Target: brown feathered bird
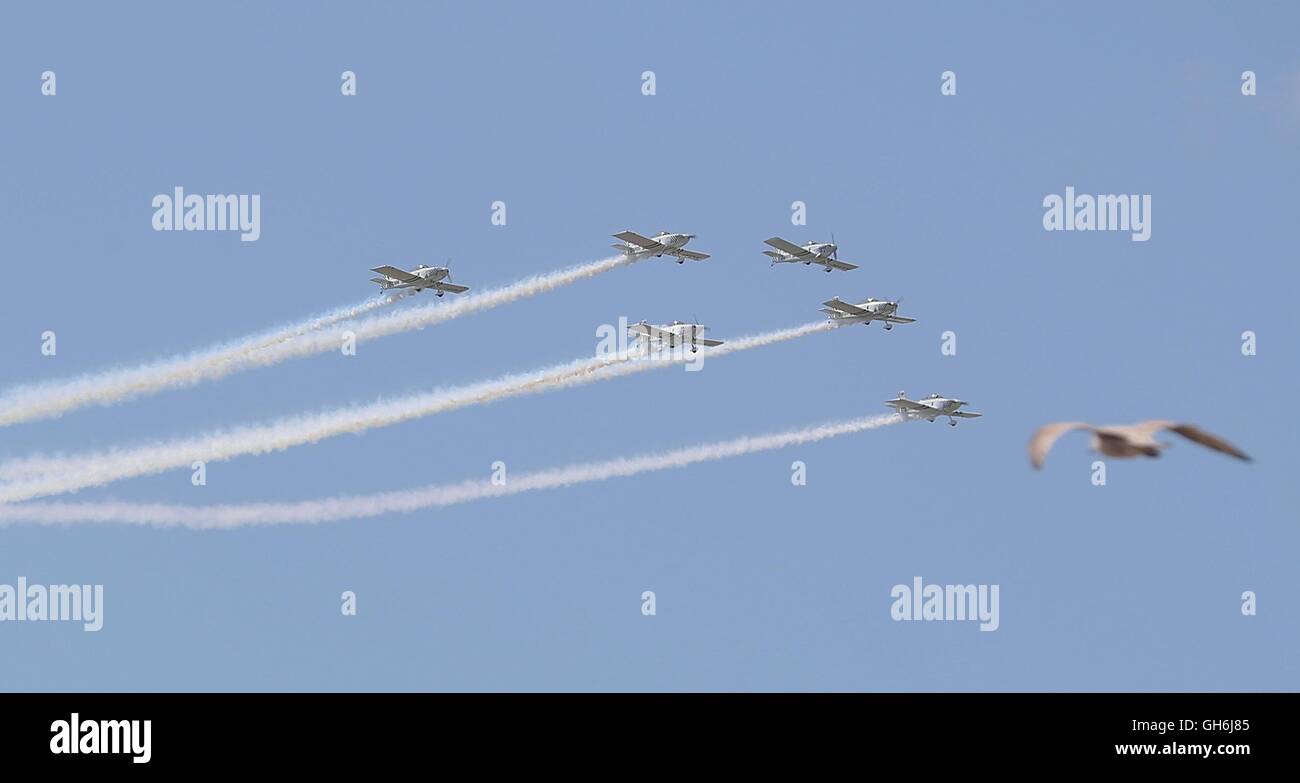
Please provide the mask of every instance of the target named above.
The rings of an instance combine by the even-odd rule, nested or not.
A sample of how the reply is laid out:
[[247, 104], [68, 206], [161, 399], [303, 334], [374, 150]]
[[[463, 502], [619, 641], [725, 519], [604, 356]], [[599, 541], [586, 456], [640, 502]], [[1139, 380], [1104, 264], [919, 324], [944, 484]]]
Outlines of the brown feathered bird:
[[1204, 431], [1193, 425], [1163, 420], [1151, 420], [1128, 425], [1095, 426], [1084, 422], [1057, 422], [1040, 427], [1032, 436], [1028, 447], [1030, 460], [1035, 469], [1041, 468], [1053, 444], [1068, 431], [1083, 429], [1092, 433], [1091, 448], [1107, 456], [1123, 458], [1140, 456], [1157, 457], [1169, 444], [1156, 441], [1156, 433], [1167, 430], [1176, 433], [1194, 442], [1245, 461], [1251, 461], [1250, 457], [1225, 440]]

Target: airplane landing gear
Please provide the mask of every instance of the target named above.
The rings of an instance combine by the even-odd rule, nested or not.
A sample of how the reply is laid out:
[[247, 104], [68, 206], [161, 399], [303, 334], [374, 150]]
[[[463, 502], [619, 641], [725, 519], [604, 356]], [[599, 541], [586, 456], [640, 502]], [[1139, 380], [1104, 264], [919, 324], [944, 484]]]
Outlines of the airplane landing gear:
[[956, 420], [952, 419], [949, 420], [949, 425], [955, 427], [957, 424]]

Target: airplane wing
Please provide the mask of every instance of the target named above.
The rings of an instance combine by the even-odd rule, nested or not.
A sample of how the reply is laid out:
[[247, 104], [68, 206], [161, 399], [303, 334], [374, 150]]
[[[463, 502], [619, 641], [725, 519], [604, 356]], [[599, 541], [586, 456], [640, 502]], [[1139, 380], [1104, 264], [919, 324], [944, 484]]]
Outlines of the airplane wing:
[[448, 283], [439, 283], [438, 286], [441, 290], [458, 294], [463, 293], [469, 290], [468, 286], [464, 286]]
[[844, 302], [837, 297], [823, 303], [825, 307], [835, 310], [841, 314], [854, 315], [872, 315], [869, 311], [855, 305]]
[[977, 418], [982, 416], [982, 414], [976, 412], [957, 411], [949, 414], [956, 417], [965, 418]]
[[714, 347], [722, 345], [723, 341], [718, 340], [714, 339], [697, 339], [695, 342], [696, 344], [710, 347]]
[[763, 241], [768, 245], [778, 249], [791, 256], [800, 258], [811, 255], [811, 252], [804, 248], [798, 246], [780, 237], [773, 237]]
[[704, 260], [709, 258], [710, 254], [701, 253], [684, 249], [675, 250], [675, 255], [692, 260]]
[[402, 269], [387, 265], [371, 269], [373, 271], [385, 276], [406, 283], [419, 282], [423, 279]]
[[928, 406], [923, 406], [916, 402], [902, 398], [886, 401], [885, 404], [900, 410], [915, 410], [928, 409]]
[[897, 323], [902, 324], [913, 323], [917, 319], [892, 315], [884, 319], [885, 320], [890, 323]]
[[831, 258], [833, 259], [826, 259], [825, 262], [835, 269], [843, 271], [850, 271], [859, 268], [858, 265], [841, 261]]
[[648, 338], [667, 342], [673, 340], [675, 336], [673, 332], [670, 332], [648, 324], [637, 323], [629, 326], [629, 331]]
[[614, 237], [647, 250], [655, 250], [664, 247], [662, 244], [631, 231], [624, 231], [613, 235]]

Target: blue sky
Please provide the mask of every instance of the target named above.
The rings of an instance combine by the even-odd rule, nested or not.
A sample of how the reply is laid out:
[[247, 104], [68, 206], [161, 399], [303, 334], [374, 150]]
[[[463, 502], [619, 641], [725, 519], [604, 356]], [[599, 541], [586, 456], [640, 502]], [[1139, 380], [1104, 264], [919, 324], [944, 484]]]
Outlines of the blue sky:
[[[0, 690], [848, 689], [853, 690], [1293, 690], [1300, 686], [1295, 441], [1294, 184], [1300, 180], [1300, 70], [1293, 5], [1099, 4], [1067, 9], [1014, 4], [756, 4], [741, 13], [724, 3], [387, 5], [158, 4], [119, 9], [83, 4], [6, 6], [0, 26], [4, 258], [0, 287], [0, 387], [58, 378], [206, 346], [363, 298], [371, 265], [453, 262], [455, 280], [481, 288], [605, 255], [613, 231], [688, 230], [714, 259], [694, 266], [652, 261], [452, 324], [363, 344], [357, 357], [317, 356], [186, 390], [3, 429], [0, 456], [84, 449], [200, 431], [480, 379], [590, 354], [600, 323], [699, 317], [722, 338], [812, 321], [825, 297], [903, 296], [912, 327], [844, 329], [707, 363], [704, 372], [663, 371], [465, 410], [276, 454], [210, 465], [205, 488], [181, 470], [80, 493], [77, 497], [196, 503], [303, 499], [485, 477], [496, 459], [518, 472], [871, 414], [898, 390], [958, 395], [986, 416], [955, 428], [920, 423], [650, 476], [360, 522], [207, 533], [96, 526], [0, 529], [0, 582], [103, 583], [106, 620], [97, 634], [73, 624], [0, 623]], [[1247, 466], [1180, 441], [1161, 461], [1109, 462], [1107, 486], [1093, 487], [1084, 437], [1062, 440], [1041, 475], [1028, 469], [1023, 446], [1036, 425], [1058, 419], [1122, 422], [1154, 417], [1192, 420], [1235, 441], [1257, 459]], [[928, 582], [1000, 584], [1000, 627], [891, 621], [889, 589], [918, 575]], [[261, 193], [262, 236], [152, 231], [150, 199], [179, 185], [194, 193]], [[1082, 192], [1151, 194], [1152, 237], [1042, 230], [1042, 199], [1070, 185]], [[857, 271], [841, 275], [766, 264], [763, 238], [822, 239], [833, 233]], [[358, 96], [339, 95], [341, 71], [357, 72]], [[341, 591], [357, 592], [359, 615], [340, 615]], [[42, 331], [57, 331], [58, 356], [40, 355]], [[39, 94], [43, 70], [57, 72], [57, 97]], [[807, 202], [808, 226], [790, 225], [792, 201]], [[790, 484], [791, 461], [808, 464], [808, 486]], [[656, 591], [658, 615], [641, 616], [641, 591]], [[1244, 69], [1258, 74], [1258, 96], [1240, 95]], [[940, 96], [942, 71], [957, 73], [958, 95]], [[507, 202], [508, 226], [490, 225], [494, 200]], [[1241, 615], [1244, 590], [1257, 592], [1259, 615]], [[1258, 334], [1258, 356], [1241, 355], [1244, 330]], [[940, 355], [943, 331], [957, 333], [957, 356]], [[655, 70], [657, 95], [641, 95], [642, 71]]]

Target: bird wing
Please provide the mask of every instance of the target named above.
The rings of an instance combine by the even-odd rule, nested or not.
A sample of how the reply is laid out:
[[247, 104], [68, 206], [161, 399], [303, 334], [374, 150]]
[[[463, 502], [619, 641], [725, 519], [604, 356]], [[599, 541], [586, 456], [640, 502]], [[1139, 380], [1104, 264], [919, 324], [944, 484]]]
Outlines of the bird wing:
[[1246, 461], [1252, 461], [1249, 456], [1231, 444], [1221, 438], [1206, 432], [1193, 425], [1187, 424], [1168, 423], [1167, 429], [1199, 444]]
[[1084, 422], [1057, 422], [1042, 426], [1033, 434], [1029, 442], [1028, 449], [1031, 463], [1035, 469], [1041, 469], [1048, 453], [1054, 444], [1063, 434], [1076, 429], [1084, 429], [1093, 430], [1092, 426]]
[[1102, 426], [1102, 430], [1132, 442], [1146, 444], [1154, 444], [1156, 433], [1178, 426], [1177, 422], [1169, 420], [1149, 420], [1126, 425]]

